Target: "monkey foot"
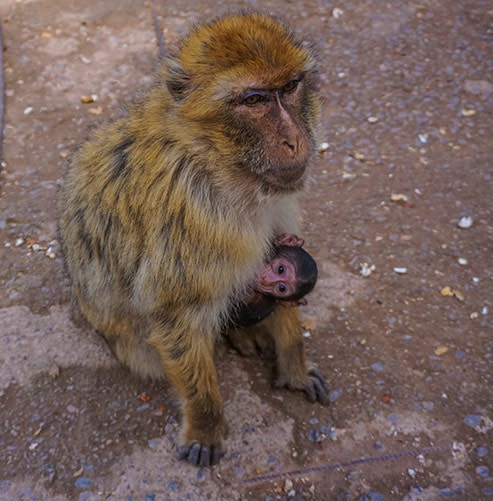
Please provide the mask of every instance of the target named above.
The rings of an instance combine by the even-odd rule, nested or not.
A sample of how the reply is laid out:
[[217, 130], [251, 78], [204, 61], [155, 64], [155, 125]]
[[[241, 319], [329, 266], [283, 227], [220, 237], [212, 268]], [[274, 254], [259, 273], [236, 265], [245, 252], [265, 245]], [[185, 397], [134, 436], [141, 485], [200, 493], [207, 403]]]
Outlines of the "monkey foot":
[[297, 381], [290, 381], [283, 378], [278, 378], [275, 384], [277, 388], [285, 386], [292, 390], [302, 390], [305, 394], [306, 398], [311, 402], [315, 402], [317, 401], [323, 405], [329, 404], [329, 393], [324, 376], [320, 373], [318, 369], [314, 367], [309, 367], [306, 376], [305, 376]]
[[211, 466], [217, 464], [224, 454], [218, 446], [202, 446], [200, 443], [184, 444], [178, 448], [178, 459], [185, 460], [194, 465], [203, 466]]
[[316, 368], [312, 367], [308, 372], [308, 379], [305, 384], [304, 391], [309, 401], [313, 402], [318, 401], [322, 404], [325, 405], [329, 404], [329, 394], [328, 389], [326, 386], [326, 381], [323, 375]]

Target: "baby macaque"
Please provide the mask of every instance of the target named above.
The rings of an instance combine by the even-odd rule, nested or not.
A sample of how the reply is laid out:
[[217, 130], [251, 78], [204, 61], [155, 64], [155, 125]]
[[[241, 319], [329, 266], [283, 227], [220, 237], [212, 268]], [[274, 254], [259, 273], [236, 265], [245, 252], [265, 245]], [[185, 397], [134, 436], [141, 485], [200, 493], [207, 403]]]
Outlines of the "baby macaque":
[[284, 234], [274, 242], [275, 253], [257, 275], [254, 292], [243, 306], [235, 312], [233, 323], [240, 327], [248, 327], [264, 319], [274, 311], [279, 300], [286, 306], [295, 306], [308, 304], [304, 296], [313, 290], [317, 279], [317, 265], [311, 255], [302, 248], [304, 241], [292, 234]]

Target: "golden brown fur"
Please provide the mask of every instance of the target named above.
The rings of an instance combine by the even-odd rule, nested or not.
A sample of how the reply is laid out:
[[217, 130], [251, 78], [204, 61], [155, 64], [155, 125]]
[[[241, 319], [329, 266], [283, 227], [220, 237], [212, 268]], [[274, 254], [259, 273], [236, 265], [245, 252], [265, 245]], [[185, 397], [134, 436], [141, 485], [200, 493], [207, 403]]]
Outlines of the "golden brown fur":
[[[276, 236], [285, 233], [297, 233], [297, 197], [305, 182], [304, 170], [314, 148], [314, 132], [318, 118], [318, 102], [314, 94], [315, 63], [309, 49], [297, 42], [289, 31], [269, 16], [252, 13], [227, 16], [196, 28], [183, 43], [176, 58], [168, 57], [161, 63], [155, 85], [128, 109], [128, 115], [101, 128], [78, 150], [67, 172], [60, 199], [60, 230], [74, 298], [84, 317], [105, 336], [117, 357], [139, 375], [157, 377], [166, 374], [183, 401], [184, 420], [180, 455], [195, 464], [214, 464], [221, 455], [225, 426], [213, 359], [214, 343], [233, 306], [244, 299]], [[310, 374], [303, 357], [301, 327], [296, 308], [282, 308], [269, 318], [265, 328], [273, 335], [279, 362], [279, 383], [324, 400], [326, 394], [319, 377]], [[245, 104], [249, 89], [268, 89], [266, 106]]]

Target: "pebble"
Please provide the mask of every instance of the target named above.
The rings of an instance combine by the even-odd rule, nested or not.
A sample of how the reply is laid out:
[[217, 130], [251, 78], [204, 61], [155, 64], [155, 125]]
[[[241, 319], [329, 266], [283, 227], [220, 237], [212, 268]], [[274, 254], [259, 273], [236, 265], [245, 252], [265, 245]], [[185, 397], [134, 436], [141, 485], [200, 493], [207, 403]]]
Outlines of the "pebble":
[[463, 489], [459, 488], [455, 489], [448, 488], [444, 488], [439, 490], [439, 491], [440, 496], [447, 497], [455, 497], [455, 496], [463, 494]]
[[150, 439], [148, 442], [148, 444], [150, 448], [154, 448], [158, 447], [161, 442], [161, 439], [159, 438], [153, 438], [155, 439]]
[[84, 477], [79, 477], [75, 482], [75, 486], [81, 488], [86, 488], [91, 486], [93, 482], [91, 479]]
[[462, 229], [467, 229], [471, 227], [473, 223], [473, 221], [472, 217], [468, 216], [464, 216], [459, 220], [458, 225], [458, 227]]
[[375, 363], [371, 365], [371, 368], [376, 372], [382, 372], [384, 368], [382, 363]]
[[309, 441], [318, 442], [321, 440], [320, 437], [319, 430], [315, 428], [312, 428], [308, 433], [308, 439]]
[[370, 265], [369, 264], [365, 262], [365, 263], [360, 264], [360, 273], [363, 277], [367, 277], [371, 275], [373, 271], [375, 271], [376, 268], [374, 264]]
[[489, 472], [488, 467], [484, 466], [480, 466], [476, 467], [476, 474], [483, 478], [483, 479], [487, 479], [489, 476]]
[[174, 481], [170, 481], [166, 483], [166, 488], [168, 491], [175, 492], [179, 491], [180, 487], [180, 485], [178, 482]]
[[342, 390], [340, 389], [336, 389], [329, 394], [329, 401], [332, 402], [333, 402], [339, 398], [342, 394]]
[[467, 415], [464, 419], [464, 423], [474, 428], [479, 427], [481, 424], [482, 420], [481, 416], [475, 415]]
[[488, 455], [488, 447], [484, 446], [479, 446], [476, 451], [477, 456], [480, 457], [484, 457]]
[[371, 491], [366, 494], [360, 497], [360, 501], [385, 501], [385, 498], [383, 494], [373, 491]]
[[406, 274], [407, 272], [407, 268], [403, 267], [394, 267], [393, 270], [395, 273], [402, 274]]

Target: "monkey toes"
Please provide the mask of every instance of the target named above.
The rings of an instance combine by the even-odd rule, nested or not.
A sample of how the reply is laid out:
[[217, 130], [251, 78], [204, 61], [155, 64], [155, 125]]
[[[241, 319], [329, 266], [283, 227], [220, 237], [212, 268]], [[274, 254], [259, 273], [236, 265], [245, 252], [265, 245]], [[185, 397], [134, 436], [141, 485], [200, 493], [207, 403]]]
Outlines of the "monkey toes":
[[307, 373], [302, 377], [295, 377], [291, 374], [284, 377], [278, 377], [275, 383], [276, 388], [285, 387], [291, 390], [300, 390], [304, 392], [307, 399], [311, 402], [315, 402], [317, 401], [323, 405], [329, 405], [329, 392], [327, 387], [325, 378], [316, 367], [309, 367]]
[[304, 391], [309, 401], [313, 402], [318, 401], [323, 405], [329, 405], [329, 398], [328, 389], [326, 385], [326, 381], [323, 375], [316, 368], [312, 367], [308, 372], [308, 378], [305, 384]]
[[199, 443], [181, 445], [178, 449], [178, 459], [187, 461], [191, 464], [199, 466], [211, 466], [217, 464], [224, 454], [220, 447], [212, 445], [210, 446], [204, 446]]

